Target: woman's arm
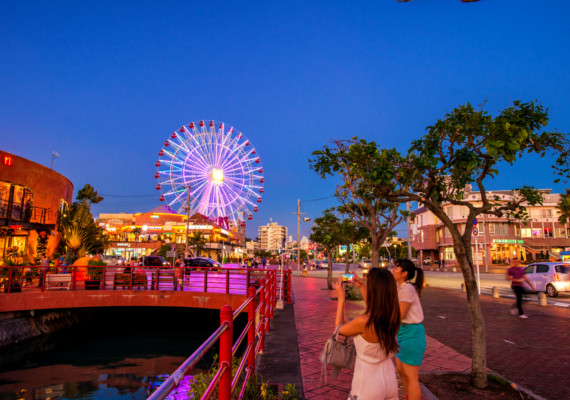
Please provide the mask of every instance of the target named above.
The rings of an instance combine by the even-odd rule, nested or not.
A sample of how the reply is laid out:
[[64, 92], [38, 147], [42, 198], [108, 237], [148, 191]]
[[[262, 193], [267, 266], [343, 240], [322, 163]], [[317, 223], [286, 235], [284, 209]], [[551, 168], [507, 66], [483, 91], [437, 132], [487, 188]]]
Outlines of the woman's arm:
[[344, 324], [344, 308], [345, 296], [345, 292], [340, 276], [337, 283], [332, 285], [336, 291], [338, 300], [337, 304], [337, 308], [335, 322], [335, 327], [339, 325]]
[[399, 304], [401, 319], [402, 321], [406, 316], [408, 311], [411, 305], [411, 303], [404, 301], [400, 301]]

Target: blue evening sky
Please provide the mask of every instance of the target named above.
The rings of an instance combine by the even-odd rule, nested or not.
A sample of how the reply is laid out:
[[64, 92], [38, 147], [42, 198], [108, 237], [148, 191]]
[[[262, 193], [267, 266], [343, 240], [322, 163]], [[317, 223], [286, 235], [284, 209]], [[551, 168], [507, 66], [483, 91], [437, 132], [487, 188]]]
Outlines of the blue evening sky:
[[[266, 180], [264, 200], [247, 229], [248, 236], [256, 237], [258, 227], [272, 220], [288, 226], [290, 234], [296, 233], [296, 199], [305, 201], [333, 195], [335, 179], [321, 180], [309, 169], [307, 159], [329, 141], [356, 135], [402, 151], [430, 125], [460, 103], [485, 104], [492, 113], [510, 105], [512, 99], [538, 100], [551, 110], [551, 128], [570, 132], [570, 87], [567, 68], [570, 63], [570, 6], [568, 0], [487, 0], [465, 4], [457, 0], [417, 0], [403, 4], [392, 0], [370, 1], [248, 1], [2, 1], [0, 13], [0, 148], [49, 167], [53, 150], [60, 154], [54, 168], [74, 182], [76, 190], [88, 182], [107, 198], [94, 212], [144, 212], [160, 204], [154, 178], [156, 156], [170, 132], [191, 121], [214, 119], [235, 127], [248, 137], [262, 158]], [[553, 185], [548, 160], [530, 159], [504, 171], [488, 186], [492, 189], [510, 189], [526, 184], [562, 192], [564, 185]], [[337, 203], [332, 199], [302, 203], [307, 216], [317, 218], [324, 209]], [[310, 224], [303, 224], [302, 234], [308, 233]]]

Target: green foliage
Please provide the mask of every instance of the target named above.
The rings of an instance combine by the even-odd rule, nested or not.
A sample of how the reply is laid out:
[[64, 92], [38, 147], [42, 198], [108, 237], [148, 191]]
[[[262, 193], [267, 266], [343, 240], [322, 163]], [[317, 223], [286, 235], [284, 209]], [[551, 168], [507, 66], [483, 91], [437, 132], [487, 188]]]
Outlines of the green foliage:
[[566, 193], [562, 195], [559, 203], [557, 207], [560, 212], [559, 221], [562, 224], [566, 224], [570, 219], [570, 189], [566, 189]]
[[195, 257], [199, 257], [201, 252], [205, 247], [206, 241], [204, 236], [201, 231], [196, 231], [194, 234], [189, 236], [189, 246], [194, 247], [195, 251]]
[[101, 279], [103, 275], [104, 269], [99, 267], [105, 267], [106, 265], [102, 260], [98, 259], [89, 259], [88, 262], [87, 272], [90, 278], [93, 279]]
[[166, 244], [162, 244], [157, 254], [160, 256], [167, 258], [166, 257], [167, 252], [171, 250], [171, 245]]
[[[276, 387], [268, 382], [262, 382], [259, 384], [253, 376], [247, 383], [242, 399], [247, 400], [278, 400], [278, 394]], [[209, 371], [197, 374], [193, 377], [193, 381], [190, 386], [190, 396], [194, 399], [200, 399], [203, 395], [212, 381], [219, 369], [218, 355], [214, 355], [214, 360]], [[288, 383], [283, 389], [281, 398], [284, 400], [296, 400], [300, 398], [299, 394], [294, 385]], [[234, 376], [241, 361], [239, 358], [234, 358], [232, 368], [232, 376]], [[232, 399], [237, 399], [240, 391], [236, 390], [232, 395]], [[217, 386], [214, 392], [212, 398], [217, 398], [218, 391]], [[238, 389], [243, 383], [243, 377], [238, 383]], [[245, 376], [244, 371], [241, 376]]]

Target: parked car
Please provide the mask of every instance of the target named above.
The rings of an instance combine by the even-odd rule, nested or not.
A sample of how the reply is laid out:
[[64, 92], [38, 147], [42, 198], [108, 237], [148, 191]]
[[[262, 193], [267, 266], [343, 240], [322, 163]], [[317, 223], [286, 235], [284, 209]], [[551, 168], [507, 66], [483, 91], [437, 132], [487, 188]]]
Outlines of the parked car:
[[[570, 292], [570, 263], [554, 262], [541, 262], [531, 264], [525, 268], [525, 274], [535, 288], [537, 292], [544, 292], [550, 297], [554, 297], [558, 296], [559, 292]], [[532, 290], [527, 286], [525, 281], [525, 290], [530, 291]]]
[[363, 269], [364, 270], [369, 270], [371, 266], [371, 261], [367, 258], [362, 258], [359, 264], [359, 268]]
[[217, 268], [221, 267], [220, 263], [212, 259], [204, 257], [195, 257], [193, 258], [188, 258], [184, 260], [184, 264], [186, 267], [190, 267], [191, 269], [202, 268]]
[[427, 256], [429, 257], [425, 257], [422, 262], [423, 265], [431, 265], [433, 261], [431, 256]]
[[124, 266], [125, 264], [125, 260], [122, 256], [106, 255], [101, 255], [101, 260], [108, 266]]
[[143, 259], [143, 266], [169, 266], [169, 263], [161, 256], [145, 256]]
[[327, 260], [326, 258], [321, 261], [321, 268], [326, 269], [328, 269], [329, 265], [329, 263], [328, 258]]

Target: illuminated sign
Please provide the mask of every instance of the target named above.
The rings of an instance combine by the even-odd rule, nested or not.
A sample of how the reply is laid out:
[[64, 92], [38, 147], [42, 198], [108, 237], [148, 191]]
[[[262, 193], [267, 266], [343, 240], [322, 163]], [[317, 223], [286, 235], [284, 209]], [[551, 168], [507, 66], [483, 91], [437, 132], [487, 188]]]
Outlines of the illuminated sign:
[[4, 156], [3, 159], [3, 164], [7, 166], [11, 166], [12, 164], [12, 157], [8, 156]]
[[130, 244], [131, 243], [117, 243], [117, 245], [116, 243], [117, 247], [131, 247]]
[[523, 240], [507, 239], [494, 239], [493, 238], [492, 243], [501, 244], [523, 244]]
[[160, 217], [157, 215], [151, 215], [151, 219], [157, 219]]

